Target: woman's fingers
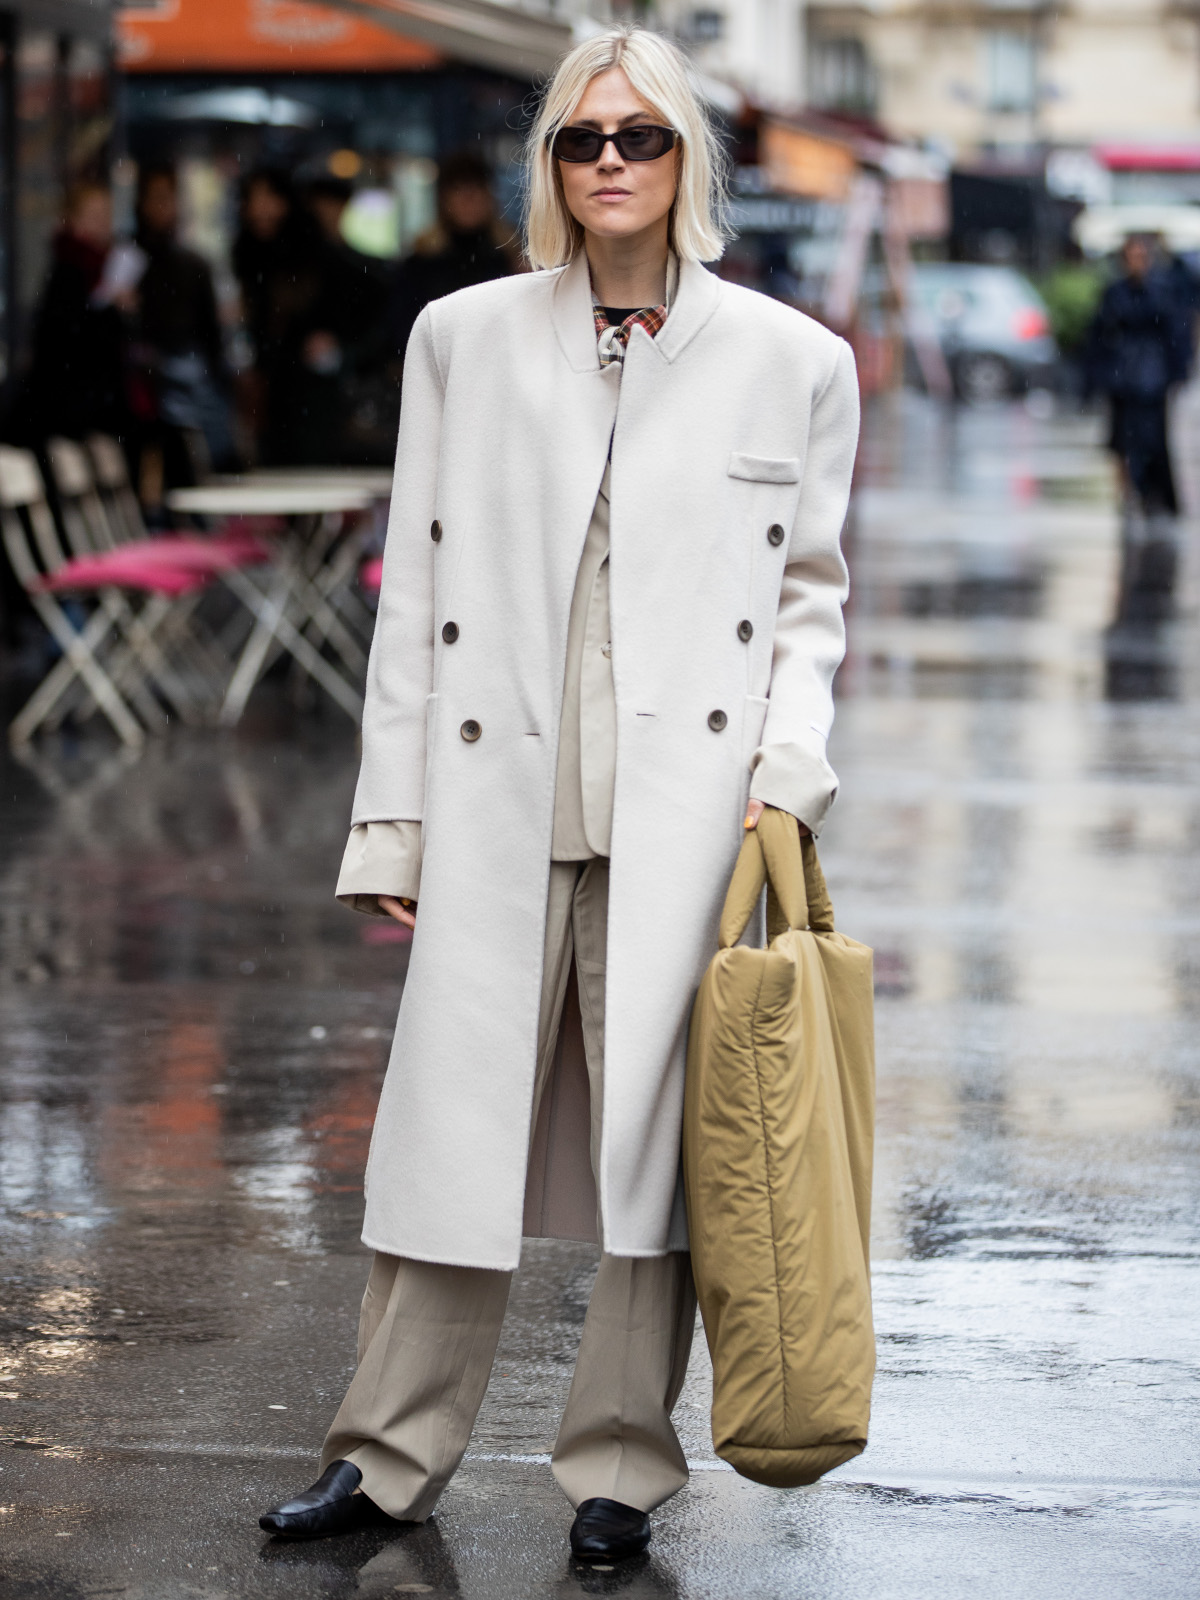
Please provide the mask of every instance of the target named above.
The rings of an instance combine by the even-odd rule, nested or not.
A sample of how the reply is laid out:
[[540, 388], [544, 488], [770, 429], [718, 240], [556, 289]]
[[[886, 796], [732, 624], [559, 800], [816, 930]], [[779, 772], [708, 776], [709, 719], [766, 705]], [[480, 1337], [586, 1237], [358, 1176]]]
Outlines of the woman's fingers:
[[[744, 829], [749, 830], [756, 828], [759, 820], [767, 807], [764, 802], [754, 799], [748, 800], [746, 815], [744, 821]], [[809, 835], [811, 830], [802, 822], [797, 819], [797, 824], [799, 832], [802, 837]]]
[[411, 929], [415, 929], [416, 911], [416, 902], [409, 899], [400, 899], [382, 894], [377, 896], [377, 901], [381, 909], [401, 924]]

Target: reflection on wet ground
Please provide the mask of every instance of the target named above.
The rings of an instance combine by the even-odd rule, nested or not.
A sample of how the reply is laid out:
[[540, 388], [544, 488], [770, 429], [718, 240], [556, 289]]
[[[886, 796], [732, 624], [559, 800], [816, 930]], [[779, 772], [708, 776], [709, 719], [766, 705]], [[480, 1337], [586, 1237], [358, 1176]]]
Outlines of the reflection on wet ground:
[[[531, 1245], [468, 1464], [425, 1529], [287, 1547], [258, 1535], [256, 1511], [310, 1478], [315, 1447], [348, 1377], [365, 1259], [357, 1243], [362, 1163], [408, 952], [331, 901], [357, 757], [341, 724], [270, 707], [236, 737], [183, 736], [131, 763], [94, 744], [55, 746], [31, 766], [5, 762], [0, 856], [0, 1217], [4, 1250], [0, 1304], [0, 1597], [452, 1596], [497, 1600], [590, 1594], [701, 1598], [1190, 1595], [1200, 1541], [1196, 1471], [1200, 944], [1200, 708], [1194, 528], [1186, 523], [1173, 618], [1118, 612], [1119, 526], [1096, 418], [1033, 418], [1021, 407], [947, 414], [904, 396], [870, 414], [851, 534], [855, 593], [834, 752], [844, 791], [821, 847], [842, 926], [877, 948], [881, 1108], [874, 1240], [880, 1370], [870, 1450], [817, 1489], [783, 1494], [741, 1482], [712, 1458], [702, 1347], [677, 1414], [695, 1477], [662, 1513], [651, 1556], [612, 1573], [577, 1570], [563, 1556], [569, 1514], [545, 1467], [594, 1268], [586, 1246]], [[1187, 396], [1178, 420], [1189, 503], [1198, 408]]]

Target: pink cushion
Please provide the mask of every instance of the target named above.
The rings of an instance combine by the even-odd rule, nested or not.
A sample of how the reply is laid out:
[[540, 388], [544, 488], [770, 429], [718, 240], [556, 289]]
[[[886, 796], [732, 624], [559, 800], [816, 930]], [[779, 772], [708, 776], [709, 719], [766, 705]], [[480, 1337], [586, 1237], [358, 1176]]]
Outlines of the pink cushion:
[[146, 560], [119, 550], [90, 556], [73, 558], [51, 575], [44, 576], [32, 586], [37, 591], [59, 592], [93, 590], [108, 587], [128, 588], [175, 597], [203, 587], [210, 581], [207, 573], [169, 565], [161, 559]]
[[137, 556], [148, 562], [163, 562], [168, 565], [199, 572], [216, 573], [246, 566], [263, 564], [271, 559], [270, 549], [252, 535], [242, 533], [235, 536], [210, 538], [202, 535], [169, 535], [153, 537], [120, 546], [114, 554]]
[[364, 562], [360, 570], [360, 582], [362, 587], [369, 592], [376, 593], [380, 591], [382, 582], [383, 562], [383, 557], [375, 557]]

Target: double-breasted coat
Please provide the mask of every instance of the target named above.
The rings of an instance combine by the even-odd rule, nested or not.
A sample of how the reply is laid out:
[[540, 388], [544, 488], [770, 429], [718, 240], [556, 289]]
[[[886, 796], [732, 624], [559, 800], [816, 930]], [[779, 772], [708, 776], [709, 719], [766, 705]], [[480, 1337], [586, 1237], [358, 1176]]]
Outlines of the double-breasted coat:
[[696, 986], [712, 953], [748, 792], [818, 828], [837, 784], [825, 758], [833, 675], [843, 655], [846, 570], [840, 549], [857, 436], [858, 394], [853, 358], [846, 344], [803, 315], [685, 262], [667, 321], [655, 340], [635, 328], [622, 369], [599, 366], [587, 263], [582, 254], [568, 267], [472, 287], [430, 305], [417, 321], [408, 347], [395, 483], [367, 695], [353, 823], [420, 820], [423, 846], [419, 917], [368, 1166], [364, 1242], [387, 1253], [481, 1268], [513, 1269], [520, 1254], [568, 616], [582, 548], [610, 451], [611, 658], [618, 716], [610, 875], [603, 1122], [598, 1179], [604, 1247], [614, 1255], [653, 1256], [687, 1244], [678, 1180], [686, 1033]]

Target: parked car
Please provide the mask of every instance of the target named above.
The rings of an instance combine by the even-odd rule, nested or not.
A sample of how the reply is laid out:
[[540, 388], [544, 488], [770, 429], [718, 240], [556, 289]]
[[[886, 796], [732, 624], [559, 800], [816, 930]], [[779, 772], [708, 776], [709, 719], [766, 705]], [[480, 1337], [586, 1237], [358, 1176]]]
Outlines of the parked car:
[[968, 401], [994, 400], [1053, 385], [1058, 357], [1047, 306], [1029, 280], [1010, 267], [955, 263], [917, 263], [912, 270], [912, 315], [924, 322], [937, 337], [959, 396]]

